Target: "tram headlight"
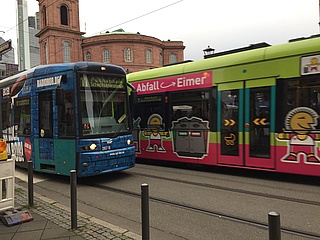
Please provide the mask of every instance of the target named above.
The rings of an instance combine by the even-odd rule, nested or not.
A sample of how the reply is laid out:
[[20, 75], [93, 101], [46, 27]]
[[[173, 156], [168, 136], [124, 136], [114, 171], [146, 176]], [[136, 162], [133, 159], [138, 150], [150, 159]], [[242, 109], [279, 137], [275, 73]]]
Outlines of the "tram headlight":
[[94, 143], [92, 143], [89, 148], [91, 149], [89, 150], [95, 150], [97, 147], [98, 146]]
[[131, 144], [131, 140], [129, 138], [127, 141], [128, 146], [129, 145]]
[[94, 143], [89, 144], [91, 145], [84, 146], [83, 145], [82, 150], [88, 151], [89, 150], [93, 150], [97, 149], [97, 145]]

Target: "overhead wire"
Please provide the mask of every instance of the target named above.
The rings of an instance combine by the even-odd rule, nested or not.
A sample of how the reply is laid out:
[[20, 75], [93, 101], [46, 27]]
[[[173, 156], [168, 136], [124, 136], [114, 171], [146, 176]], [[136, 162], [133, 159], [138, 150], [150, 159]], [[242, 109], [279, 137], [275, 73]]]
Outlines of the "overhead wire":
[[[180, 0], [162, 7], [154, 10], [152, 11], [139, 16], [123, 22], [108, 28], [104, 30], [98, 32], [92, 35], [100, 34], [107, 31], [111, 29], [122, 25], [133, 21], [146, 16], [154, 13], [172, 6], [179, 3], [180, 2], [184, 1], [182, 0]], [[29, 19], [27, 18], [25, 18], [25, 19], [18, 23], [14, 26], [10, 28], [6, 31], [3, 31], [3, 35], [8, 32], [15, 28], [20, 24], [21, 24]], [[54, 4], [60, 0], [56, 0], [47, 6], [45, 7], [49, 7]], [[60, 51], [56, 52], [55, 52], [54, 56], [63, 51], [64, 49], [64, 46]]]
[[[156, 12], [164, 9], [183, 1], [184, 0], [180, 0], [165, 6], [152, 11], [139, 16], [126, 21], [121, 23], [108, 28], [104, 30], [97, 33], [96, 34], [102, 33], [111, 29], [122, 25], [133, 21], [146, 16]], [[95, 35], [94, 33], [93, 35]]]
[[[100, 31], [94, 34], [91, 35], [93, 36], [99, 34], [100, 34], [111, 29], [119, 26], [124, 24], [135, 20], [151, 14], [161, 10], [169, 7], [183, 1], [184, 0], [180, 0], [165, 6], [152, 11], [147, 13], [134, 18], [121, 23], [108, 28], [102, 31]], [[53, 56], [55, 56], [59, 53], [63, 51], [64, 51], [65, 47], [62, 47], [61, 50], [57, 51]]]
[[[18, 28], [16, 27], [28, 20], [28, 15], [26, 18], [19, 22], [15, 25], [13, 27], [9, 28], [5, 31], [0, 31], [3, 32], [4, 32], [3, 35], [8, 32], [16, 28]], [[55, 1], [48, 5], [47, 7], [48, 7], [54, 4], [60, 0], [55, 0]], [[6, 28], [7, 27], [1, 26], [2, 27]]]

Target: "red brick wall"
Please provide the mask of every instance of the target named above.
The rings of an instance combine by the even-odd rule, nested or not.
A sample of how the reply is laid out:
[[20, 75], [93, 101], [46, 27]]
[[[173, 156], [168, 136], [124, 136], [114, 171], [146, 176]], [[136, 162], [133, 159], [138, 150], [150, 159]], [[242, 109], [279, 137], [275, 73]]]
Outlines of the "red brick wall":
[[[63, 42], [68, 41], [70, 45], [70, 62], [82, 61], [83, 57], [82, 54], [81, 43], [83, 34], [80, 30], [79, 15], [79, 8], [78, 1], [70, 0], [39, 0], [40, 22], [41, 31], [36, 35], [39, 36], [40, 52], [40, 64], [46, 64], [45, 43], [47, 44], [48, 52], [48, 63], [59, 63], [63, 62]], [[60, 7], [62, 4], [66, 5], [68, 10], [68, 25], [62, 25], [60, 21]], [[46, 9], [46, 26], [45, 24], [43, 10], [45, 5]]]
[[[40, 25], [41, 31], [36, 35], [39, 36], [40, 50], [40, 64], [46, 64], [45, 43], [48, 45], [48, 63], [59, 63], [63, 62], [63, 42], [68, 41], [70, 45], [70, 58], [71, 62], [86, 61], [86, 53], [90, 52], [92, 62], [103, 62], [103, 52], [106, 48], [110, 50], [111, 64], [118, 65], [131, 72], [160, 67], [169, 63], [169, 54], [176, 54], [177, 58], [177, 62], [184, 61], [184, 47], [182, 41], [162, 41], [156, 38], [144, 35], [133, 33], [119, 32], [107, 33], [82, 39], [83, 32], [80, 32], [79, 13], [79, 4], [78, 0], [39, 0]], [[69, 10], [69, 26], [61, 25], [60, 20], [60, 8], [61, 4], [65, 4]], [[131, 48], [133, 57], [131, 62], [125, 62], [124, 57], [124, 49]], [[146, 62], [146, 49], [150, 49], [152, 53], [152, 60], [150, 64]], [[44, 23], [44, 17], [42, 9], [46, 5], [46, 26]]]
[[[164, 64], [169, 64], [169, 54], [174, 52], [177, 56], [177, 62], [184, 60], [184, 47], [182, 41], [162, 41], [156, 38], [140, 34], [121, 32], [116, 32], [112, 33], [108, 33], [95, 36], [84, 39], [82, 44], [84, 60], [87, 52], [90, 52], [92, 62], [103, 62], [103, 52], [105, 48], [109, 49], [110, 53], [111, 64], [119, 65], [130, 72], [133, 72], [147, 69], [160, 67]], [[125, 62], [124, 55], [125, 48], [132, 48], [133, 56], [132, 62]], [[150, 49], [152, 53], [152, 60], [150, 64], [146, 62], [146, 49]], [[163, 63], [161, 60], [163, 57]]]

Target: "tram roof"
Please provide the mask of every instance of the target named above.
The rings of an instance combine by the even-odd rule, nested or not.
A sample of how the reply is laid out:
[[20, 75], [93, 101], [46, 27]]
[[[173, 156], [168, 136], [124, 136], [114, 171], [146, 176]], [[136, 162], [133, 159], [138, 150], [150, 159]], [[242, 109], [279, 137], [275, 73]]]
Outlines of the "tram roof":
[[85, 70], [89, 67], [95, 67], [100, 69], [100, 66], [112, 66], [115, 70], [115, 72], [125, 74], [125, 71], [121, 67], [109, 64], [98, 63], [94, 62], [75, 62], [73, 63], [63, 63], [44, 65], [39, 65], [35, 67], [30, 69], [8, 77], [4, 79], [0, 80], [0, 87], [6, 86], [11, 84], [21, 77], [27, 75], [27, 79], [31, 78], [32, 77], [37, 77], [49, 74], [54, 74], [71, 70]]
[[189, 73], [200, 71], [212, 70], [226, 67], [252, 63], [277, 59], [288, 57], [313, 54], [320, 51], [319, 47], [320, 45], [320, 37], [316, 36], [298, 41], [293, 41], [283, 44], [276, 45], [240, 52], [214, 57], [187, 63], [172, 65], [164, 67], [141, 71], [128, 74], [127, 77], [129, 82], [158, 78]]

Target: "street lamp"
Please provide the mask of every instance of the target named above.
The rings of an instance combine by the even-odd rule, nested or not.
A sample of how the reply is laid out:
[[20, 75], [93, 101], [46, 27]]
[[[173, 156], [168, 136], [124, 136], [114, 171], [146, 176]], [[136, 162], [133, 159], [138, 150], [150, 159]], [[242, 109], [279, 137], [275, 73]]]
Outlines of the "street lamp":
[[214, 53], [215, 49], [211, 48], [208, 44], [208, 47], [207, 48], [203, 50], [204, 54], [204, 58], [206, 58]]

